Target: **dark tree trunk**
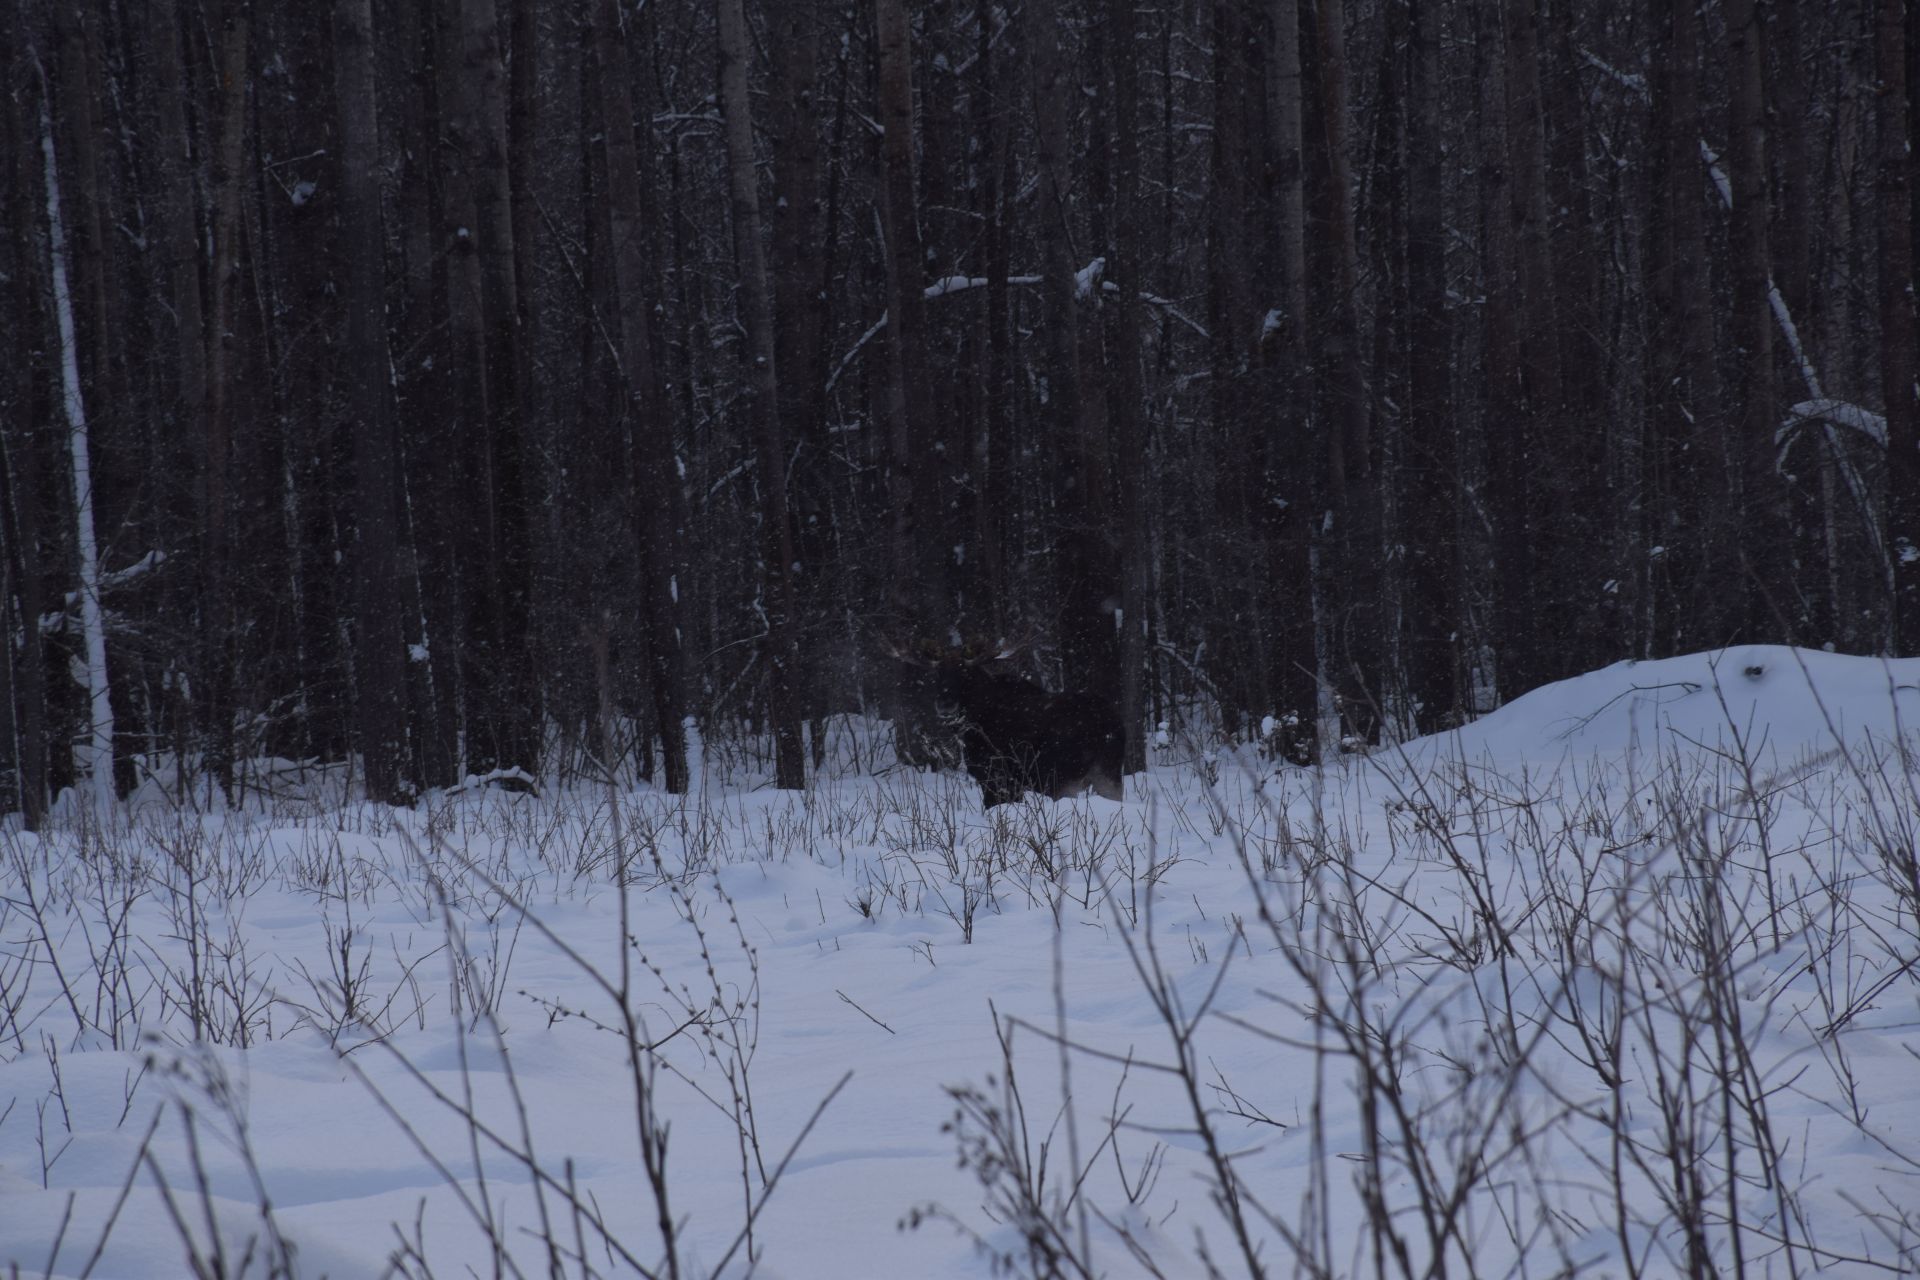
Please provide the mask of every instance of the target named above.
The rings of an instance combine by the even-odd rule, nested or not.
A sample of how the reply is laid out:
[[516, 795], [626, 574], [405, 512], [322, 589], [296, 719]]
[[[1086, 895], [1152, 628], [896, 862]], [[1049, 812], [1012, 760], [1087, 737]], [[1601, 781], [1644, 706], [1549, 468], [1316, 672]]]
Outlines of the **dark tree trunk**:
[[399, 457], [389, 405], [388, 355], [384, 300], [384, 236], [381, 223], [373, 34], [370, 0], [335, 0], [334, 35], [341, 156], [341, 215], [346, 268], [345, 396], [352, 426], [356, 522], [354, 688], [357, 724], [367, 798], [376, 803], [405, 803], [416, 790], [408, 774], [405, 653], [400, 624], [402, 601], [397, 537]]
[[213, 329], [209, 340], [207, 405], [199, 464], [203, 661], [200, 677], [203, 744], [209, 778], [230, 794], [233, 785], [234, 739], [233, 671], [236, 657], [230, 538], [232, 527], [231, 466], [234, 408], [238, 393], [238, 301], [242, 283], [240, 250], [252, 0], [227, 0], [221, 9], [218, 48], [218, 141], [214, 151], [211, 180], [214, 194], [213, 255], [210, 274]]
[[1257, 239], [1248, 229], [1255, 203], [1250, 137], [1252, 109], [1251, 24], [1240, 0], [1215, 0], [1207, 9], [1212, 39], [1211, 181], [1207, 200], [1205, 265], [1209, 323], [1207, 408], [1217, 460], [1201, 483], [1212, 499], [1218, 521], [1211, 556], [1219, 568], [1206, 576], [1210, 644], [1223, 657], [1222, 712], [1228, 732], [1266, 713], [1272, 698], [1265, 678], [1268, 653], [1260, 543], [1265, 414], [1252, 400], [1255, 390], [1250, 349], [1255, 326], [1252, 290]]
[[[1538, 625], [1541, 616], [1569, 617], [1577, 606], [1564, 594], [1584, 581], [1566, 562], [1570, 513], [1549, 511], [1555, 495], [1572, 489], [1580, 479], [1557, 471], [1565, 452], [1555, 434], [1561, 428], [1564, 405], [1547, 204], [1544, 106], [1541, 96], [1537, 0], [1507, 0], [1503, 36], [1508, 211], [1515, 270], [1511, 284], [1517, 317], [1518, 383], [1513, 404], [1515, 432], [1525, 432], [1531, 478], [1524, 492], [1503, 496], [1523, 504], [1526, 544], [1513, 550], [1528, 559], [1529, 616], [1504, 637], [1503, 665], [1514, 681], [1502, 680], [1503, 699], [1563, 674], [1556, 651]], [[1537, 469], [1552, 471], [1551, 481]]]
[[453, 277], [441, 137], [441, 55], [436, 4], [402, 5], [393, 13], [397, 37], [389, 46], [388, 79], [404, 90], [404, 107], [393, 124], [402, 184], [414, 195], [398, 207], [405, 291], [397, 349], [408, 354], [397, 362], [401, 458], [402, 539], [406, 597], [403, 632], [416, 657], [408, 669], [415, 774], [426, 788], [458, 782], [460, 740], [461, 598], [456, 509], [467, 473], [465, 440], [458, 434], [474, 379], [461, 376], [451, 328], [448, 283]]
[[458, 584], [461, 642], [456, 667], [467, 770], [481, 774], [513, 769], [538, 773], [541, 718], [527, 645], [530, 599], [524, 464], [518, 394], [517, 293], [504, 101], [504, 74], [494, 0], [442, 0], [437, 72], [441, 131], [439, 150], [452, 393], [447, 402], [456, 485], [440, 492], [443, 527], [450, 532]]
[[794, 643], [794, 556], [786, 482], [786, 458], [781, 421], [771, 290], [763, 240], [748, 83], [748, 60], [752, 50], [742, 0], [716, 0], [719, 31], [721, 96], [730, 173], [730, 203], [735, 261], [739, 274], [751, 364], [749, 409], [760, 485], [761, 545], [768, 631], [769, 703], [776, 750], [776, 786], [787, 791], [804, 789], [805, 777], [797, 648]]
[[[37, 584], [40, 566], [18, 512], [33, 499], [25, 481], [33, 466], [29, 456], [26, 468], [15, 464], [4, 433], [0, 435], [0, 551], [0, 645], [4, 645], [5, 716], [3, 728], [7, 736], [0, 746], [15, 773], [17, 798], [27, 831], [38, 831], [45, 816], [48, 798], [44, 644], [40, 633], [41, 599]], [[17, 651], [12, 639], [17, 632], [21, 640]], [[30, 440], [20, 454], [32, 454]], [[0, 128], [13, 123], [0, 116]], [[28, 329], [22, 325], [20, 345]], [[25, 191], [24, 181], [14, 190]]]
[[1795, 635], [1802, 612], [1790, 572], [1784, 491], [1775, 471], [1773, 435], [1776, 427], [1773, 319], [1770, 310], [1769, 200], [1766, 154], [1766, 101], [1764, 91], [1764, 33], [1756, 0], [1729, 0], [1725, 7], [1729, 59], [1728, 170], [1732, 199], [1729, 245], [1732, 267], [1731, 331], [1737, 424], [1730, 438], [1730, 478], [1737, 487], [1739, 516], [1731, 550], [1740, 569], [1745, 606], [1740, 628], [1747, 639], [1788, 641]]
[[1886, 409], [1890, 494], [1887, 542], [1894, 552], [1893, 652], [1901, 655], [1920, 653], [1920, 403], [1916, 399], [1916, 300], [1913, 197], [1914, 143], [1908, 98], [1915, 90], [1906, 77], [1911, 62], [1901, 0], [1881, 0], [1877, 16], [1878, 101], [1880, 144], [1878, 183], [1880, 238], [1881, 387]]
[[1145, 683], [1150, 592], [1148, 554], [1151, 543], [1145, 489], [1147, 455], [1139, 293], [1145, 266], [1140, 220], [1140, 167], [1138, 58], [1135, 14], [1130, 4], [1116, 7], [1109, 55], [1112, 59], [1115, 240], [1109, 266], [1118, 283], [1114, 392], [1109, 401], [1118, 466], [1121, 595], [1118, 698], [1125, 735], [1124, 774], [1138, 774], [1146, 769]]
[[155, 0], [148, 13], [148, 39], [153, 58], [153, 102], [159, 134], [155, 166], [159, 187], [161, 252], [167, 275], [170, 315], [176, 338], [171, 345], [177, 386], [172, 415], [179, 434], [195, 437], [201, 429], [207, 394], [206, 355], [194, 162], [195, 144], [184, 112], [190, 84], [182, 57], [178, 15], [174, 0]]
[[1305, 114], [1306, 102], [1302, 65], [1302, 24], [1299, 0], [1269, 0], [1270, 47], [1267, 75], [1267, 105], [1275, 196], [1275, 231], [1279, 281], [1279, 328], [1269, 340], [1280, 433], [1301, 448], [1271, 451], [1268, 464], [1277, 488], [1267, 504], [1279, 520], [1270, 574], [1278, 589], [1273, 662], [1281, 718], [1288, 721], [1288, 753], [1299, 762], [1309, 758], [1321, 712], [1321, 686], [1314, 656], [1316, 603], [1310, 551], [1314, 513], [1315, 433], [1325, 427], [1311, 412], [1313, 350], [1307, 266]]
[[[944, 577], [947, 560], [931, 535], [934, 521], [928, 506], [936, 483], [927, 441], [937, 438], [925, 372], [924, 265], [914, 173], [911, 28], [904, 0], [876, 0], [874, 18], [880, 123], [881, 207], [883, 215], [888, 326], [880, 415], [886, 431], [892, 627], [931, 645], [943, 643], [950, 623]], [[934, 714], [931, 688], [918, 670], [894, 664], [887, 674], [896, 748], [902, 762], [924, 766], [944, 760], [943, 742]]]
[[998, 47], [995, 0], [976, 0], [976, 183], [983, 234], [984, 273], [987, 283], [981, 295], [976, 356], [981, 383], [979, 434], [973, 449], [976, 565], [973, 582], [985, 599], [975, 602], [976, 617], [996, 634], [1008, 624], [1006, 547], [1010, 522], [1007, 507], [1014, 490], [1010, 468], [1011, 420], [1010, 407], [1011, 347], [1009, 330], [1011, 233], [1007, 194], [1012, 155], [1013, 78], [1007, 71], [1012, 60]]
[[[48, 366], [41, 337], [49, 328], [40, 313], [39, 269], [37, 236], [13, 235], [0, 244], [0, 267], [15, 284], [0, 301], [6, 369], [0, 369], [0, 574], [7, 582], [0, 594], [0, 648], [10, 673], [8, 722], [14, 735], [11, 760], [17, 777], [17, 794], [27, 831], [39, 831], [50, 799], [49, 746], [45, 646], [38, 622], [44, 611], [40, 541], [38, 445], [31, 406], [41, 394], [38, 384]], [[29, 142], [26, 94], [0, 94], [0, 135], [9, 141], [0, 163], [0, 214], [15, 228], [35, 227], [39, 220], [30, 195], [39, 189], [34, 166], [39, 152]], [[25, 14], [16, 6], [0, 13], [0, 46], [17, 50], [24, 45]], [[14, 56], [3, 65], [19, 68], [21, 60]]]
[[1442, 165], [1445, 111], [1441, 78], [1441, 8], [1436, 0], [1413, 0], [1407, 117], [1408, 213], [1406, 256], [1408, 284], [1409, 395], [1401, 446], [1400, 540], [1405, 548], [1405, 590], [1401, 631], [1410, 711], [1420, 732], [1431, 732], [1451, 720], [1462, 703], [1454, 676], [1452, 645], [1459, 626], [1454, 525], [1459, 498], [1456, 481], [1459, 469], [1451, 391], [1452, 349], [1446, 293], [1446, 249]]
[[[178, 9], [173, 0], [157, 0], [148, 9], [146, 34], [153, 61], [148, 96], [157, 133], [153, 176], [157, 184], [158, 255], [164, 271], [168, 306], [158, 309], [156, 337], [170, 353], [171, 385], [163, 374], [159, 383], [173, 392], [156, 416], [163, 429], [154, 431], [154, 472], [171, 475], [194, 473], [194, 453], [204, 433], [207, 404], [207, 346], [197, 179], [202, 175], [201, 148], [185, 107], [195, 95], [196, 83], [185, 61]], [[162, 509], [166, 516], [155, 541], [167, 549], [193, 544], [197, 515], [190, 486], [170, 485]], [[169, 612], [176, 626], [186, 624], [199, 608], [197, 585], [192, 574], [176, 574], [170, 588]], [[177, 697], [168, 697], [161, 704], [177, 715]], [[173, 725], [175, 742], [189, 726]], [[149, 725], [150, 734], [161, 734], [163, 724]], [[170, 326], [172, 342], [164, 341]], [[178, 683], [163, 676], [170, 687]]]
[[773, 203], [769, 266], [773, 285], [775, 361], [778, 369], [780, 422], [797, 449], [790, 498], [798, 576], [794, 586], [799, 613], [791, 620], [802, 666], [795, 672], [812, 724], [813, 759], [817, 769], [826, 743], [822, 700], [831, 677], [823, 634], [828, 602], [824, 594], [835, 529], [825, 388], [830, 312], [819, 274], [824, 260], [831, 261], [833, 245], [822, 220], [824, 164], [821, 140], [818, 65], [820, 7], [811, 0], [787, 0], [768, 9], [767, 22], [776, 49], [771, 107], [764, 122], [773, 136]]
[[116, 329], [120, 320], [110, 282], [112, 212], [103, 204], [107, 197], [100, 140], [107, 135], [100, 113], [107, 101], [100, 91], [100, 53], [88, 6], [75, 3], [51, 4], [57, 48], [58, 79], [54, 104], [69, 223], [77, 331], [81, 342], [81, 368], [87, 400], [98, 420], [132, 414], [128, 384], [117, 345], [122, 340]]
[[1093, 421], [1081, 381], [1081, 345], [1071, 205], [1072, 157], [1068, 128], [1074, 108], [1067, 34], [1054, 0], [1030, 0], [1025, 15], [1036, 119], [1038, 185], [1036, 194], [1043, 267], [1042, 311], [1047, 332], [1049, 433], [1053, 441], [1060, 638], [1066, 685], [1074, 689], [1117, 689], [1119, 656], [1113, 616], [1121, 593], [1108, 515], [1103, 421]]
[[596, 0], [593, 39], [594, 76], [599, 90], [598, 121], [604, 146], [617, 332], [634, 462], [634, 495], [639, 511], [639, 538], [644, 560], [648, 664], [656, 726], [661, 740], [665, 787], [670, 793], [684, 794], [690, 783], [684, 723], [686, 711], [681, 594], [684, 524], [675, 518], [669, 490], [677, 483], [670, 424], [655, 372], [650, 313], [654, 291], [647, 267], [646, 229], [630, 76], [616, 0]]
[[1664, 653], [1723, 640], [1722, 617], [1714, 606], [1716, 582], [1725, 582], [1720, 529], [1729, 502], [1720, 463], [1724, 456], [1722, 393], [1713, 337], [1706, 229], [1706, 179], [1700, 159], [1700, 41], [1696, 8], [1685, 0], [1656, 0], [1653, 15], [1653, 98], [1651, 128], [1656, 140], [1648, 266], [1649, 403], [1653, 424], [1648, 450], [1656, 470], [1648, 532], [1653, 617], [1650, 624], [1653, 648]]
[[1326, 467], [1330, 535], [1324, 539], [1319, 561], [1325, 626], [1329, 628], [1326, 677], [1338, 690], [1345, 735], [1363, 744], [1372, 740], [1377, 713], [1378, 621], [1371, 581], [1377, 566], [1378, 517], [1372, 465], [1371, 429], [1360, 345], [1358, 253], [1354, 220], [1343, 0], [1320, 0], [1317, 31], [1322, 121], [1329, 164], [1321, 214], [1332, 264], [1330, 313], [1320, 337], [1321, 400], [1328, 416]]

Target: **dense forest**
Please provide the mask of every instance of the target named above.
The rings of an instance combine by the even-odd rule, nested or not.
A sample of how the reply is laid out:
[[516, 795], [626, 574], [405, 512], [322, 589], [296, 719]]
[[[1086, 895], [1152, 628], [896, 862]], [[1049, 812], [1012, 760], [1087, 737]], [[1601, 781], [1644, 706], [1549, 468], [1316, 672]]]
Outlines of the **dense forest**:
[[0, 6], [0, 620], [0, 807], [39, 821], [60, 789], [157, 786], [196, 803], [248, 786], [265, 760], [350, 764], [371, 798], [398, 802], [473, 775], [541, 782], [616, 769], [685, 790], [690, 738], [756, 755], [779, 787], [802, 787], [833, 716], [863, 710], [893, 721], [909, 764], [941, 757], [918, 663], [984, 642], [1008, 645], [1046, 686], [1106, 692], [1123, 711], [1133, 768], [1161, 723], [1195, 742], [1258, 738], [1295, 759], [1458, 723], [1542, 683], [1611, 662], [1758, 640], [1920, 653], [1920, 453], [1914, 384], [1920, 21], [1905, 0], [1484, 0], [444, 0], [270, 4], [241, 0], [22, 0]]

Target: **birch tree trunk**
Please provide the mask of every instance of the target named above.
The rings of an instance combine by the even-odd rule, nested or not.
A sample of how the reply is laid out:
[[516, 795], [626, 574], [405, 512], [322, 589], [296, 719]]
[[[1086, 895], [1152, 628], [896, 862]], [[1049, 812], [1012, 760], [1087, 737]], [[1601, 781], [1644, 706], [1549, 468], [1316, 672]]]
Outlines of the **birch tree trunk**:
[[75, 746], [76, 776], [80, 778], [98, 817], [105, 820], [116, 800], [113, 777], [114, 717], [111, 702], [103, 611], [100, 598], [101, 578], [94, 521], [92, 476], [88, 423], [81, 383], [77, 340], [53, 125], [46, 103], [47, 85], [42, 74], [41, 137], [50, 246], [53, 301], [60, 349], [62, 406], [67, 421], [73, 490], [78, 578], [77, 596], [85, 658], [89, 715], [87, 731]]

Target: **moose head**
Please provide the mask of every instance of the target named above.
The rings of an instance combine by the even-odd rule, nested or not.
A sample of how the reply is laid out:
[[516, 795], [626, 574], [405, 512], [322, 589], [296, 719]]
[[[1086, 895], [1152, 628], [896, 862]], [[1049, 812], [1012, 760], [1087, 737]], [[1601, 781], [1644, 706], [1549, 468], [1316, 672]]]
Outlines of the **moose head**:
[[937, 706], [943, 719], [956, 730], [966, 770], [982, 790], [985, 808], [1017, 801], [1030, 790], [1059, 800], [1088, 793], [1118, 801], [1123, 794], [1124, 729], [1113, 700], [1094, 692], [1052, 692], [1013, 673], [1009, 663], [1019, 650], [1009, 647], [986, 651], [977, 646], [948, 653], [930, 663], [893, 655], [916, 665], [931, 665]]

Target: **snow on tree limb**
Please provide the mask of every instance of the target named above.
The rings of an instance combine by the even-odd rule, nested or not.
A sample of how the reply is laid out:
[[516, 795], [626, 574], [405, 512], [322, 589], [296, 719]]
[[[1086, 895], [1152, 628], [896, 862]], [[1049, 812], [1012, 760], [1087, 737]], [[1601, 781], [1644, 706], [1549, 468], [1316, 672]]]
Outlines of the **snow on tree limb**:
[[[1075, 273], [1075, 296], [1083, 301], [1094, 295], [1096, 281], [1101, 294], [1117, 294], [1120, 286], [1104, 276], [1106, 258], [1098, 257]], [[853, 343], [836, 365], [826, 381], [825, 390], [830, 392], [863, 349], [889, 325], [889, 313], [884, 311]], [[923, 297], [930, 301], [988, 287], [990, 278], [954, 275], [935, 280], [923, 289]], [[1210, 337], [1206, 328], [1186, 315], [1168, 299], [1143, 291], [1138, 296], [1142, 302], [1165, 311], [1204, 339]], [[1008, 275], [1007, 285], [1033, 287], [1043, 282], [1038, 274]]]
[[1776, 443], [1784, 447], [1794, 433], [1811, 423], [1825, 423], [1849, 429], [1865, 436], [1883, 449], [1887, 446], [1887, 423], [1884, 415], [1843, 400], [1824, 398], [1801, 401], [1790, 408], [1786, 419], [1776, 433]]

